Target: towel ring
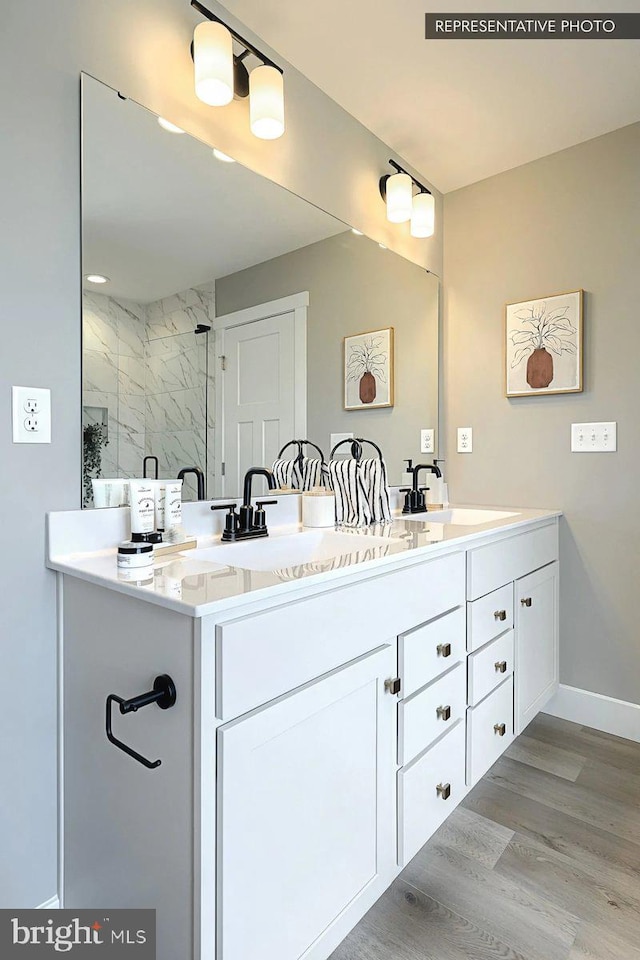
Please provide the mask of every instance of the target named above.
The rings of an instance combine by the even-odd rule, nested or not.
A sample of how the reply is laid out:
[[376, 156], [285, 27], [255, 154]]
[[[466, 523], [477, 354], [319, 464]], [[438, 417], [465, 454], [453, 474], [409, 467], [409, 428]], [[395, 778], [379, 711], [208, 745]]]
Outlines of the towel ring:
[[306, 438], [305, 440], [293, 440], [284, 445], [280, 451], [277, 458], [281, 458], [284, 452], [289, 446], [296, 445], [298, 448], [298, 454], [295, 459], [301, 470], [304, 457], [302, 447], [305, 445], [311, 446], [319, 454], [321, 462], [324, 463], [325, 461], [324, 455], [321, 449], [316, 444]]
[[341, 446], [345, 444], [351, 444], [351, 455], [356, 461], [360, 461], [362, 457], [362, 444], [366, 443], [373, 447], [376, 451], [380, 460], [382, 461], [383, 457], [380, 447], [374, 442], [365, 438], [354, 438], [340, 441], [332, 448], [330, 455], [330, 459], [333, 460], [336, 450]]

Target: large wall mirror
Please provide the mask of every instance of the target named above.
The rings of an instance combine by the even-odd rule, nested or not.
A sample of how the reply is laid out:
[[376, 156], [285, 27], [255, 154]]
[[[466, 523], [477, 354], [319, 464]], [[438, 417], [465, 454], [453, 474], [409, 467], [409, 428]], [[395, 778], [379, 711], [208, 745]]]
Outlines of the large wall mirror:
[[[353, 230], [349, 226], [185, 133], [168, 131], [150, 111], [86, 75], [82, 85], [83, 372], [83, 505], [92, 506], [91, 477], [142, 477], [144, 457], [157, 457], [160, 477], [175, 477], [181, 468], [197, 466], [203, 473], [207, 498], [240, 495], [243, 473], [251, 466], [270, 466], [288, 441], [309, 438], [328, 456], [333, 443], [344, 433], [374, 441], [384, 453], [390, 484], [401, 484], [404, 458], [433, 460], [420, 454], [420, 430], [438, 426], [438, 278]], [[198, 496], [193, 476], [185, 478], [185, 499]], [[295, 456], [298, 449], [290, 446], [284, 456]]]

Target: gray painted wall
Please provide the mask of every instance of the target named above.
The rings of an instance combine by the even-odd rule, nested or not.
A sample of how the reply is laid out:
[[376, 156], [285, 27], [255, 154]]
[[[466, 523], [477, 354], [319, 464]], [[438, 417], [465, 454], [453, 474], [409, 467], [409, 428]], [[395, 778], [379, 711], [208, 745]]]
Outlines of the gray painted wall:
[[[640, 702], [640, 658], [637, 599], [640, 568], [638, 486], [640, 438], [638, 392], [640, 325], [638, 321], [638, 272], [640, 260], [640, 123], [446, 195], [445, 204], [445, 410], [448, 453], [447, 472], [452, 501], [560, 507], [566, 515], [561, 528], [561, 682], [628, 701]], [[502, 346], [505, 302], [529, 299], [582, 287], [585, 291], [585, 391], [578, 395], [507, 400], [503, 394]], [[585, 455], [570, 453], [570, 422], [618, 421], [618, 453]], [[474, 427], [474, 452], [470, 455], [455, 454], [455, 427]]]
[[[266, 143], [249, 136], [245, 104], [235, 103], [218, 112], [198, 103], [192, 91], [193, 73], [188, 48], [196, 17], [186, 0], [35, 0], [30, 4], [2, 4], [0, 107], [5, 135], [0, 153], [3, 255], [0, 259], [4, 345], [0, 355], [0, 394], [4, 404], [0, 424], [0, 458], [3, 469], [3, 537], [10, 546], [1, 563], [3, 598], [0, 622], [4, 692], [0, 763], [3, 786], [0, 802], [0, 906], [29, 907], [49, 899], [56, 891], [56, 726], [55, 579], [44, 568], [44, 511], [80, 506], [80, 304], [79, 73], [85, 70], [225, 151], [439, 274], [441, 270], [441, 233], [430, 241], [412, 241], [404, 231], [386, 223], [383, 204], [377, 197], [378, 178], [387, 168], [389, 149], [292, 68], [286, 70], [288, 133], [279, 142]], [[10, 433], [10, 384], [42, 386], [52, 388], [53, 438], [51, 446], [13, 446]]]
[[[309, 291], [307, 358], [308, 394], [308, 438], [319, 444], [328, 458], [331, 432], [351, 432], [377, 442], [384, 452], [391, 484], [403, 483], [404, 457], [420, 462], [420, 428], [438, 427], [438, 280], [415, 265], [363, 237], [357, 237], [349, 231], [215, 281], [217, 314], [221, 315], [303, 291]], [[343, 406], [343, 338], [352, 334], [394, 326], [395, 358], [395, 407], [345, 412]]]

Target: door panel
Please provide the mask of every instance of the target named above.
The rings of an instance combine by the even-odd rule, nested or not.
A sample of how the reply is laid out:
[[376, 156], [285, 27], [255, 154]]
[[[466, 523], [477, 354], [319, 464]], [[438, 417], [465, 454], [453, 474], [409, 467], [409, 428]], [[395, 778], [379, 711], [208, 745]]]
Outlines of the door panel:
[[557, 601], [558, 563], [555, 562], [515, 582], [516, 583], [516, 732], [520, 733], [557, 690], [559, 673], [558, 660], [558, 610]]
[[394, 658], [389, 646], [316, 683], [219, 730], [219, 799], [221, 850], [218, 863], [218, 955], [225, 960], [297, 960], [357, 896], [378, 881], [382, 893], [393, 867], [393, 821], [389, 803], [393, 790], [391, 739], [394, 698], [384, 692], [384, 679], [392, 675]]

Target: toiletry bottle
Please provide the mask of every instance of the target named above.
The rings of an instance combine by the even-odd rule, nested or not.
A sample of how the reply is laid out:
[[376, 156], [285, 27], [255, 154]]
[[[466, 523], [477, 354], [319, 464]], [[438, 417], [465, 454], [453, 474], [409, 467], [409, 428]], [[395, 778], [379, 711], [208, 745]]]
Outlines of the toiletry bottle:
[[131, 541], [138, 542], [152, 539], [155, 531], [155, 500], [152, 480], [142, 479], [129, 480], [130, 498], [131, 532]]

